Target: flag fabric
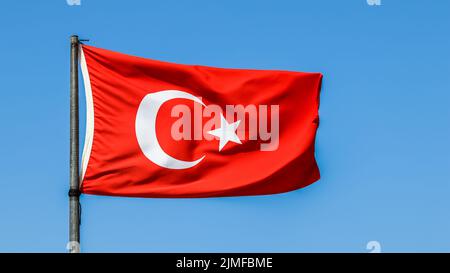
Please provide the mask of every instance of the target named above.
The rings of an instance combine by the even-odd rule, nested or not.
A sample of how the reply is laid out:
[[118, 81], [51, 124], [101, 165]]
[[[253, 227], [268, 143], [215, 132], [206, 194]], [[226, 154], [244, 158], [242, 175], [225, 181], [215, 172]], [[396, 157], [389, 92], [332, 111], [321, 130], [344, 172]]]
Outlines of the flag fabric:
[[184, 65], [135, 57], [90, 46], [82, 45], [80, 53], [80, 62], [85, 86], [87, 106], [87, 119], [85, 145], [82, 158], [81, 192], [88, 194], [138, 197], [208, 197], [274, 194], [302, 188], [318, 180], [320, 176], [314, 153], [315, 139], [319, 121], [318, 112], [322, 74], [269, 70], [227, 69], [193, 65]]

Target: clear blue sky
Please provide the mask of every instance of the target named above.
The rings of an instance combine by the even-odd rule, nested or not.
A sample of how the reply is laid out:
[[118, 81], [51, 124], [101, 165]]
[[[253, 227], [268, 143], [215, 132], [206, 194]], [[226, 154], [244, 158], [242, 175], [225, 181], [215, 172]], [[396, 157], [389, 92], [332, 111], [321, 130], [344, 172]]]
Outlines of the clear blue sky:
[[[382, 0], [382, 6], [368, 6], [366, 0], [340, 1], [325, 0], [259, 1], [216, 0], [186, 1], [117, 1], [81, 0], [81, 6], [68, 6], [65, 0], [46, 1], [4, 1], [0, 7], [1, 60], [0, 141], [2, 145], [0, 161], [0, 251], [64, 252], [68, 237], [69, 81], [69, 36], [74, 33], [91, 40], [91, 45], [149, 58], [181, 63], [240, 68], [275, 69], [322, 72], [324, 76], [320, 110], [321, 122], [317, 138], [317, 157], [322, 175], [320, 181], [304, 189], [280, 195], [252, 197], [196, 199], [152, 199], [82, 196], [82, 250], [88, 252], [106, 251], [185, 252], [253, 251], [276, 252], [366, 252], [367, 241], [379, 240], [383, 252], [411, 251], [450, 251], [450, 2], [446, 0]], [[84, 97], [82, 97], [81, 118], [84, 124]]]

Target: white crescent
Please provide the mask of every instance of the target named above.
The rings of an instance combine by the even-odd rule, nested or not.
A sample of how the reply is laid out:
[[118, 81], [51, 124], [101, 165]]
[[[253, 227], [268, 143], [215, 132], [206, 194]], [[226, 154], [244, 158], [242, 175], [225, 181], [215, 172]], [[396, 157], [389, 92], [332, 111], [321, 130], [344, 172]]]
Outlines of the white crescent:
[[174, 158], [163, 151], [158, 141], [156, 133], [156, 118], [161, 105], [166, 102], [173, 99], [187, 99], [196, 102], [205, 106], [203, 102], [198, 98], [188, 93], [177, 90], [166, 90], [158, 92], [147, 94], [142, 100], [139, 106], [136, 117], [135, 127], [137, 140], [142, 151], [147, 158], [154, 163], [164, 168], [173, 169], [185, 169], [193, 167], [202, 161], [206, 157], [204, 156], [194, 161], [185, 161]]

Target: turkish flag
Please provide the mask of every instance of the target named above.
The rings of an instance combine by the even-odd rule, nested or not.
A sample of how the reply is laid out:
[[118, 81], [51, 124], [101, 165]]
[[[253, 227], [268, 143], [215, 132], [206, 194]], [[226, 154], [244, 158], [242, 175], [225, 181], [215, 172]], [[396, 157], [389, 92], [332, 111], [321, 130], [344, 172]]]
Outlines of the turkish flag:
[[320, 176], [314, 153], [315, 136], [318, 125], [319, 96], [322, 77], [321, 73], [309, 73], [269, 70], [227, 69], [193, 65], [183, 65], [141, 58], [83, 45], [81, 49], [80, 60], [86, 92], [87, 108], [86, 140], [82, 159], [81, 192], [89, 194], [140, 197], [207, 197], [273, 194], [294, 190], [308, 185], [318, 180]]

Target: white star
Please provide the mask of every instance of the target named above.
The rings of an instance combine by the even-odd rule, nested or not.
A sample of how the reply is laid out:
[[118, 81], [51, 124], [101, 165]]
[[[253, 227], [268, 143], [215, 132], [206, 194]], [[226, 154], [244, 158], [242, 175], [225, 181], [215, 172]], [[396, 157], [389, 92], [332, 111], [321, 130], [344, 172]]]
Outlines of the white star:
[[227, 122], [222, 113], [221, 116], [221, 123], [220, 128], [210, 131], [208, 133], [214, 136], [218, 136], [220, 140], [219, 145], [219, 151], [221, 151], [224, 146], [230, 141], [240, 144], [242, 144], [235, 132], [238, 127], [240, 123], [240, 120], [237, 121], [231, 124]]

